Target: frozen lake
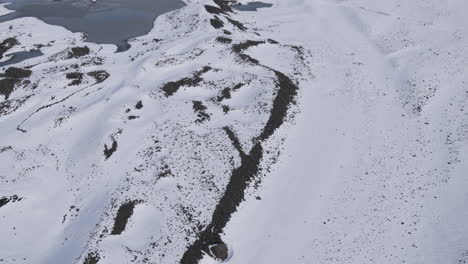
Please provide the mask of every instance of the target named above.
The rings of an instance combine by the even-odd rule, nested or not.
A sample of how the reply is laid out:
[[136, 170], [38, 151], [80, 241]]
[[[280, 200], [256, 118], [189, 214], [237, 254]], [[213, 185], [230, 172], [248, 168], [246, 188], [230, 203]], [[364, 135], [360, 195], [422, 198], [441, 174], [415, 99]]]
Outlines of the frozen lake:
[[181, 0], [98, 0], [94, 2], [87, 0], [8, 0], [0, 0], [0, 3], [4, 3], [11, 2], [5, 7], [16, 11], [0, 17], [0, 23], [6, 21], [23, 17], [36, 17], [49, 24], [62, 26], [73, 32], [84, 32], [87, 36], [87, 41], [99, 43], [116, 44], [120, 50], [126, 50], [129, 46], [126, 40], [146, 34], [152, 29], [154, 21], [158, 16], [185, 6]]

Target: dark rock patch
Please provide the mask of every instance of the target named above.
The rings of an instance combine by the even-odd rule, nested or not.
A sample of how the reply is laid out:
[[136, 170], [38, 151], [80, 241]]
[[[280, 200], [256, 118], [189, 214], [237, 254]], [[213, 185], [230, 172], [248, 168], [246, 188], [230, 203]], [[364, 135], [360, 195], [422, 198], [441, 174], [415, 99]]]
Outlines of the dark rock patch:
[[223, 12], [232, 12], [232, 10], [230, 6], [228, 5], [232, 2], [236, 2], [235, 1], [223, 0], [213, 0], [214, 4], [215, 2]]
[[23, 200], [21, 199], [23, 198], [16, 196], [18, 195], [13, 195], [9, 197], [4, 197], [0, 198], [0, 208], [11, 202], [12, 203], [19, 201]]
[[90, 49], [86, 46], [82, 47], [75, 47], [71, 48], [71, 51], [69, 51], [68, 58], [78, 58], [89, 54], [90, 53]]
[[104, 155], [106, 160], [111, 157], [113, 153], [117, 150], [118, 145], [116, 140], [113, 137], [112, 140], [112, 146], [109, 148], [106, 143], [104, 146]]
[[230, 44], [232, 41], [232, 39], [225, 37], [219, 36], [221, 37], [217, 37], [216, 40], [217, 41], [221, 43]]
[[88, 253], [88, 254], [84, 260], [83, 264], [97, 264], [99, 262], [100, 258], [99, 254], [96, 252], [92, 252]]
[[100, 71], [95, 71], [87, 73], [87, 75], [92, 77], [96, 80], [96, 84], [104, 82], [106, 79], [110, 77], [110, 74], [107, 72], [103, 70], [98, 70]]
[[128, 115], [128, 120], [133, 120], [139, 118], [139, 116], [131, 115], [129, 117]]
[[206, 121], [210, 119], [210, 115], [207, 113], [206, 114], [207, 107], [200, 101], [193, 101], [193, 108], [198, 117], [195, 122], [197, 123], [201, 123]]
[[19, 80], [8, 78], [4, 79], [1, 79], [0, 82], [0, 94], [5, 96], [5, 100], [7, 100], [14, 89], [15, 84], [19, 82], [17, 81]]
[[273, 106], [270, 113], [270, 116], [262, 132], [258, 138], [263, 141], [269, 138], [274, 132], [278, 128], [282, 125], [286, 116], [290, 105], [295, 103], [295, 98], [297, 94], [298, 88], [291, 79], [284, 74], [278, 71], [274, 70], [277, 78], [277, 82], [279, 87], [278, 92], [273, 102]]
[[223, 14], [225, 12], [222, 9], [214, 6], [209, 5], [205, 5], [205, 8], [208, 13], [219, 15], [219, 14]]
[[224, 26], [224, 22], [220, 20], [216, 15], [213, 19], [210, 19], [210, 24], [216, 29], [222, 28]]
[[4, 40], [0, 43], [0, 59], [2, 59], [5, 52], [6, 52], [14, 46], [19, 44], [19, 43], [16, 38], [8, 38]]
[[254, 46], [255, 46], [266, 43], [263, 41], [258, 41], [248, 40], [246, 41], [241, 43], [235, 44], [232, 46], [232, 50], [236, 53], [239, 54], [246, 50], [247, 49]]
[[135, 108], [139, 110], [139, 109], [143, 108], [143, 105], [141, 99], [140, 102], [139, 100], [135, 106]]
[[117, 214], [114, 220], [114, 225], [112, 230], [111, 235], [120, 235], [125, 229], [129, 219], [133, 214], [134, 209], [135, 205], [139, 203], [141, 201], [129, 201], [124, 203], [118, 208]]
[[179, 88], [183, 86], [187, 86], [192, 87], [198, 85], [202, 80], [201, 75], [211, 70], [212, 68], [208, 66], [205, 66], [200, 70], [193, 73], [192, 77], [187, 77], [174, 82], [169, 82], [165, 84], [162, 88], [164, 92], [166, 97], [167, 97], [171, 96], [177, 92]]
[[226, 87], [228, 88], [224, 88], [221, 92], [221, 94], [217, 97], [217, 101], [220, 102], [225, 99], [230, 99], [231, 97], [230, 88]]
[[31, 70], [24, 69], [13, 67], [9, 67], [5, 72], [5, 76], [11, 78], [27, 78], [31, 76], [32, 72]]
[[71, 86], [76, 85], [82, 84], [81, 83], [83, 79], [83, 73], [75, 72], [71, 73], [67, 73], [66, 76], [67, 79], [72, 79], [72, 82], [67, 85]]
[[228, 21], [237, 28], [242, 31], [248, 30], [247, 29], [241, 22], [234, 20], [230, 18], [227, 18]]

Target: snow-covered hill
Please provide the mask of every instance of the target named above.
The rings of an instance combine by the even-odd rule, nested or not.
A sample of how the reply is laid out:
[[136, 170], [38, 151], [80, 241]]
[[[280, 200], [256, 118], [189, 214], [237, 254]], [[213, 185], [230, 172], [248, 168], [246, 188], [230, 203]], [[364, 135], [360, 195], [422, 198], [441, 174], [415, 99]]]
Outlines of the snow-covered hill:
[[[468, 20], [463, 13], [468, 7], [466, 1], [404, 0], [369, 1], [267, 0], [274, 6], [253, 12], [235, 11], [223, 0], [192, 0], [180, 9], [157, 18], [154, 28], [149, 34], [130, 41], [132, 49], [116, 54], [116, 46], [83, 42], [83, 36], [32, 18], [24, 18], [0, 24], [0, 61], [5, 61], [10, 53], [40, 48], [44, 55], [1, 69], [0, 89], [0, 263], [184, 263], [217, 263], [225, 244], [229, 252], [225, 263], [468, 263], [467, 158], [468, 123], [467, 100]], [[0, 14], [9, 12], [0, 6]]]

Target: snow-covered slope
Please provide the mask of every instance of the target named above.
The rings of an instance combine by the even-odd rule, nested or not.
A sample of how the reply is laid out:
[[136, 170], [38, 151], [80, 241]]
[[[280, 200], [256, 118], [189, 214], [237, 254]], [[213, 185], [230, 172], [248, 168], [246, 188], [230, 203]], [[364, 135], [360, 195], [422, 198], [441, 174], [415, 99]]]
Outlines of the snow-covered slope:
[[468, 212], [464, 206], [468, 200], [466, 170], [468, 130], [466, 69], [468, 54], [466, 4], [464, 0], [441, 1], [429, 0], [348, 1], [268, 0], [274, 6], [254, 12], [235, 12], [222, 0], [193, 0], [181, 9], [159, 17], [151, 33], [131, 41], [132, 49], [116, 54], [114, 46], [85, 43], [80, 35], [29, 17], [0, 24], [1, 55], [40, 48], [44, 54], [2, 70], [0, 92], [0, 263], [216, 263], [210, 248], [223, 242], [228, 246], [228, 263], [462, 263], [468, 261]]

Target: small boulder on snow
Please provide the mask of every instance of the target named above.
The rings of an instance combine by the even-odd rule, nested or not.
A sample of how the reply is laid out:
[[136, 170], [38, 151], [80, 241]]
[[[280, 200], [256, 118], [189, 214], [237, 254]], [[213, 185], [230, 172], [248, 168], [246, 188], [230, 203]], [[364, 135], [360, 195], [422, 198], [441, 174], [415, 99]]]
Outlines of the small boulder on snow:
[[228, 249], [226, 244], [224, 243], [220, 243], [210, 247], [210, 250], [213, 255], [216, 259], [223, 260], [227, 259], [228, 255]]

